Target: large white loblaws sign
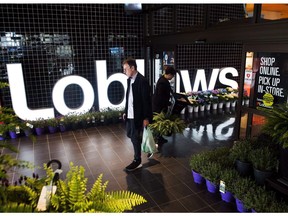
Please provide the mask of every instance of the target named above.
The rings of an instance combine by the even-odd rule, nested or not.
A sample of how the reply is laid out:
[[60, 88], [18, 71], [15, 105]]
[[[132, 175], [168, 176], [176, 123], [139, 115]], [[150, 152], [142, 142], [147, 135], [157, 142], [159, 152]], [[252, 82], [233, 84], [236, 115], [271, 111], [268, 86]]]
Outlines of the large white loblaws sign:
[[[7, 64], [7, 68], [10, 90], [13, 109], [18, 117], [24, 120], [36, 120], [40, 118], [47, 119], [56, 117], [55, 116], [54, 108], [61, 114], [64, 115], [71, 113], [79, 114], [87, 112], [91, 109], [94, 103], [95, 95], [93, 87], [89, 81], [82, 76], [74, 75], [65, 76], [57, 81], [54, 86], [51, 95], [54, 106], [55, 107], [38, 109], [32, 109], [28, 108], [24, 80], [23, 76], [22, 65], [18, 63], [14, 64]], [[125, 97], [127, 86], [127, 76], [123, 73], [115, 73], [108, 77], [107, 74], [106, 60], [97, 60], [95, 63], [95, 72], [96, 74], [98, 103], [100, 110], [107, 108], [123, 108], [125, 105]], [[234, 77], [238, 76], [238, 72], [235, 68], [229, 67], [218, 69], [213, 69], [208, 86], [206, 81], [205, 71], [202, 69], [197, 70], [193, 87], [193, 91], [198, 91], [201, 83], [202, 90], [210, 89], [209, 90], [214, 89], [218, 77], [220, 83], [234, 88], [238, 88], [238, 83], [235, 81], [227, 78], [226, 75], [230, 72]], [[77, 85], [83, 90], [83, 100], [81, 105], [76, 108], [70, 108], [65, 104], [64, 94], [66, 87], [73, 84]], [[120, 82], [125, 89], [122, 101], [118, 104], [112, 104], [109, 99], [108, 94], [108, 87], [113, 82]], [[192, 90], [191, 83], [189, 76], [188, 70], [180, 70], [182, 80], [184, 84], [185, 92], [188, 92]], [[136, 60], [137, 64], [137, 70], [144, 75], [144, 59]], [[178, 76], [176, 87], [176, 92], [179, 92], [180, 86], [180, 80]]]

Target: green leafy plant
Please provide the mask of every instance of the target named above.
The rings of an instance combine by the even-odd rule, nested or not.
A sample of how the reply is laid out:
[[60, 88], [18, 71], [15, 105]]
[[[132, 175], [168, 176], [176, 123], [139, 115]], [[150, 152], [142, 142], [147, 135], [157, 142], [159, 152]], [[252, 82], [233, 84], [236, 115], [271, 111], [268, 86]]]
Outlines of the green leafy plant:
[[88, 193], [86, 193], [86, 188], [87, 180], [84, 176], [85, 169], [81, 166], [74, 166], [72, 162], [70, 164], [70, 169], [67, 174], [65, 180], [59, 180], [57, 183], [57, 189], [56, 194], [52, 196], [51, 203], [54, 210], [58, 212], [123, 212], [126, 210], [131, 210], [133, 206], [139, 205], [143, 203], [147, 202], [143, 197], [134, 193], [126, 191], [105, 192], [108, 182], [102, 183], [102, 179], [103, 175], [101, 174], [97, 179]]
[[257, 187], [255, 182], [249, 178], [241, 178], [243, 177], [236, 179], [236, 181], [231, 186], [231, 191], [234, 195], [234, 197], [239, 199], [239, 200], [243, 201], [244, 197], [245, 197], [248, 190], [253, 187]]
[[220, 180], [224, 181], [225, 185], [225, 190], [230, 191], [230, 193], [233, 187], [234, 182], [235, 184], [236, 179], [240, 178], [240, 176], [236, 170], [232, 168], [228, 169], [225, 169], [220, 171]]
[[220, 180], [220, 175], [221, 167], [219, 163], [215, 162], [208, 161], [203, 168], [201, 175], [206, 179], [213, 183], [213, 184], [218, 185]]
[[235, 141], [230, 151], [230, 156], [235, 162], [235, 160], [239, 160], [243, 162], [251, 162], [250, 156], [250, 152], [251, 152], [253, 148], [253, 144], [251, 140], [244, 139], [242, 140]]
[[169, 135], [179, 133], [183, 133], [183, 132], [186, 127], [186, 123], [176, 115], [167, 115], [166, 113], [162, 112], [160, 113], [154, 113], [153, 119], [153, 123], [149, 124], [149, 127], [154, 131], [160, 135]]
[[254, 168], [258, 169], [256, 170], [267, 171], [276, 171], [276, 169], [278, 165], [278, 158], [270, 148], [266, 147], [262, 148], [261, 148], [253, 150], [252, 151], [250, 155], [250, 158]]
[[257, 212], [271, 212], [271, 205], [276, 199], [276, 194], [272, 191], [266, 191], [264, 187], [258, 187], [260, 186], [256, 187], [253, 187], [246, 191], [246, 195], [244, 196], [242, 201], [243, 201], [245, 208], [249, 209], [253, 209]]
[[48, 126], [57, 127], [59, 124], [59, 119], [55, 118], [48, 118], [50, 119], [46, 119], [46, 125]]
[[280, 144], [283, 148], [287, 148], [288, 146], [288, 103], [283, 103], [285, 104], [278, 104], [268, 111], [266, 111], [267, 115], [267, 121], [263, 126], [262, 131], [267, 134], [271, 136], [276, 143]]

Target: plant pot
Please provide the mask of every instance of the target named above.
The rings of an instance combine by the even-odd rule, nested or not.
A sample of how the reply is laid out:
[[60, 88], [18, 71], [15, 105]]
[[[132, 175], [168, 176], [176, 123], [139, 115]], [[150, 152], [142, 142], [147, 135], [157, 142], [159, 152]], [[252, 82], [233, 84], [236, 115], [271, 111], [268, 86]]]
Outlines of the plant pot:
[[231, 104], [231, 102], [229, 101], [225, 103], [225, 107], [228, 108], [230, 108]]
[[213, 103], [212, 105], [212, 109], [215, 110], [217, 110], [218, 106], [218, 103]]
[[52, 134], [57, 132], [57, 127], [53, 126], [48, 126], [49, 133], [51, 133]]
[[194, 108], [194, 112], [198, 112], [199, 110], [199, 106], [195, 106]]
[[205, 111], [205, 105], [200, 105], [200, 110], [201, 112]]
[[262, 171], [255, 168], [253, 169], [254, 171], [254, 176], [255, 180], [258, 185], [264, 185], [265, 183], [266, 178], [267, 178], [273, 175], [274, 172], [272, 171]]
[[232, 202], [234, 199], [234, 197], [232, 193], [228, 191], [225, 191], [225, 193], [220, 192], [222, 193], [220, 193], [221, 195], [222, 200], [228, 203]]
[[206, 104], [206, 110], [209, 111], [210, 111], [211, 107], [211, 104]]
[[18, 138], [18, 133], [17, 135], [15, 131], [9, 131], [9, 135], [11, 139], [14, 139]]
[[219, 102], [218, 105], [218, 107], [219, 109], [223, 109], [223, 102]]
[[238, 212], [248, 212], [248, 209], [246, 209], [242, 201], [237, 198], [235, 198], [236, 202], [236, 205]]
[[236, 169], [241, 176], [250, 176], [252, 173], [252, 164], [248, 162], [244, 162], [239, 160], [236, 160]]
[[190, 106], [188, 106], [188, 111], [189, 113], [193, 113], [193, 106], [188, 105]]
[[45, 132], [45, 128], [35, 128], [36, 135], [38, 135], [39, 136], [44, 134]]
[[249, 99], [245, 99], [247, 100], [244, 100], [244, 105], [248, 107], [249, 105]]
[[197, 172], [196, 173], [193, 169], [192, 172], [192, 173], [194, 181], [196, 184], [202, 184], [204, 181], [204, 179], [202, 175]]
[[216, 193], [218, 190], [218, 186], [214, 184], [208, 180], [206, 178], [206, 184], [207, 190], [211, 193]]
[[236, 101], [232, 101], [234, 102], [231, 102], [231, 107], [236, 107]]
[[59, 125], [59, 128], [61, 132], [65, 132], [67, 129], [68, 128], [64, 125]]
[[30, 129], [25, 129], [24, 132], [25, 136], [28, 137], [32, 134], [32, 129], [28, 128]]
[[186, 108], [184, 108], [181, 110], [181, 114], [185, 114]]
[[0, 137], [0, 140], [5, 140], [5, 138], [2, 134]]

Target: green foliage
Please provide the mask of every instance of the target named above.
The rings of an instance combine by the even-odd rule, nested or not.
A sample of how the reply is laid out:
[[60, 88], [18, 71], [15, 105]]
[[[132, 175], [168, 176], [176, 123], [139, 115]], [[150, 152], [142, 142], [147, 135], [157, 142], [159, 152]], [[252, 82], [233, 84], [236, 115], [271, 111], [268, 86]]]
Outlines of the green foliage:
[[253, 146], [252, 141], [250, 140], [246, 140], [245, 139], [241, 140], [235, 141], [230, 151], [230, 155], [234, 161], [238, 159], [239, 160], [243, 162], [251, 162], [250, 155], [251, 150], [252, 152]]
[[162, 112], [160, 113], [154, 113], [153, 119], [153, 123], [148, 125], [150, 126], [149, 127], [158, 134], [161, 135], [167, 135], [179, 133], [183, 133], [183, 132], [186, 127], [187, 126], [185, 122], [176, 115], [167, 115], [166, 113]]
[[208, 161], [204, 166], [201, 174], [204, 178], [209, 180], [211, 182], [216, 185], [218, 185], [220, 180], [220, 175], [221, 167], [219, 163], [215, 162]]
[[253, 150], [252, 149], [251, 156], [251, 161], [253, 165], [253, 167], [259, 170], [264, 171], [275, 171], [278, 165], [278, 158], [274, 153], [269, 147], [263, 147], [265, 148], [261, 148]]
[[288, 103], [283, 103], [285, 104], [278, 104], [273, 107], [273, 109], [266, 111], [268, 115], [267, 117], [267, 121], [263, 126], [262, 131], [267, 134], [271, 136], [276, 143], [280, 144], [283, 148], [287, 148], [288, 146]]
[[0, 188], [3, 193], [0, 195], [2, 195], [0, 212], [17, 212], [21, 211], [26, 212], [31, 212], [35, 211], [39, 198], [41, 193], [42, 187], [50, 183], [54, 175], [53, 170], [44, 163], [44, 168], [46, 171], [46, 176], [42, 178], [36, 178], [26, 177], [23, 183], [19, 185], [15, 185], [3, 186]]
[[225, 169], [220, 171], [220, 180], [224, 181], [225, 185], [225, 190], [227, 190], [231, 192], [232, 189], [235, 182], [239, 177], [240, 179], [240, 175], [239, 174], [235, 169], [229, 168], [230, 169]]
[[266, 191], [264, 187], [258, 187], [260, 186], [256, 187], [253, 187], [246, 191], [246, 196], [244, 196], [242, 201], [243, 201], [245, 208], [249, 209], [253, 209], [257, 212], [271, 212], [271, 205], [276, 199], [275, 193], [271, 191]]
[[230, 192], [234, 194], [235, 198], [237, 198], [242, 201], [243, 201], [244, 196], [245, 197], [248, 190], [253, 187], [253, 188], [257, 187], [257, 186], [254, 180], [252, 180], [249, 178], [238, 178], [231, 187], [231, 191]]
[[108, 182], [102, 183], [102, 173], [98, 178], [93, 185], [90, 191], [86, 194], [86, 188], [87, 180], [84, 176], [85, 169], [81, 166], [74, 166], [72, 162], [70, 164], [70, 169], [67, 174], [65, 180], [59, 180], [57, 184], [57, 189], [56, 193], [52, 197], [51, 204], [55, 211], [60, 212], [122, 212], [126, 210], [131, 210], [133, 206], [139, 205], [147, 201], [141, 196], [128, 191], [105, 192]]
[[48, 126], [57, 127], [59, 124], [59, 120], [56, 118], [48, 118], [50, 119], [46, 119], [46, 125]]

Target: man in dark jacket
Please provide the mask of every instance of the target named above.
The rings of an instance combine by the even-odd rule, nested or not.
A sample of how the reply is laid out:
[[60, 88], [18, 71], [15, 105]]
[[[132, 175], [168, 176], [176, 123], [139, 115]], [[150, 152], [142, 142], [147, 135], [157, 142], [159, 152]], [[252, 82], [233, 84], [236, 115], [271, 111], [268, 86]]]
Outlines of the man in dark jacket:
[[[157, 113], [164, 112], [166, 113], [170, 104], [170, 99], [172, 92], [171, 86], [169, 81], [175, 76], [176, 72], [176, 71], [173, 67], [169, 66], [167, 66], [165, 70], [165, 73], [158, 79], [153, 97], [153, 104], [152, 102], [153, 109], [153, 113], [155, 112]], [[161, 136], [157, 135], [156, 134], [158, 147], [161, 148], [161, 144], [162, 146], [163, 144], [168, 141]]]
[[126, 167], [126, 171], [132, 171], [138, 168], [142, 167], [141, 160], [141, 152], [142, 132], [144, 127], [148, 126], [152, 119], [151, 91], [149, 83], [145, 77], [137, 71], [137, 65], [135, 59], [128, 59], [123, 61], [123, 69], [128, 78], [127, 81], [126, 102], [125, 107], [125, 111], [123, 117], [126, 123], [126, 127], [127, 135], [131, 140], [134, 150], [134, 159], [131, 164]]

